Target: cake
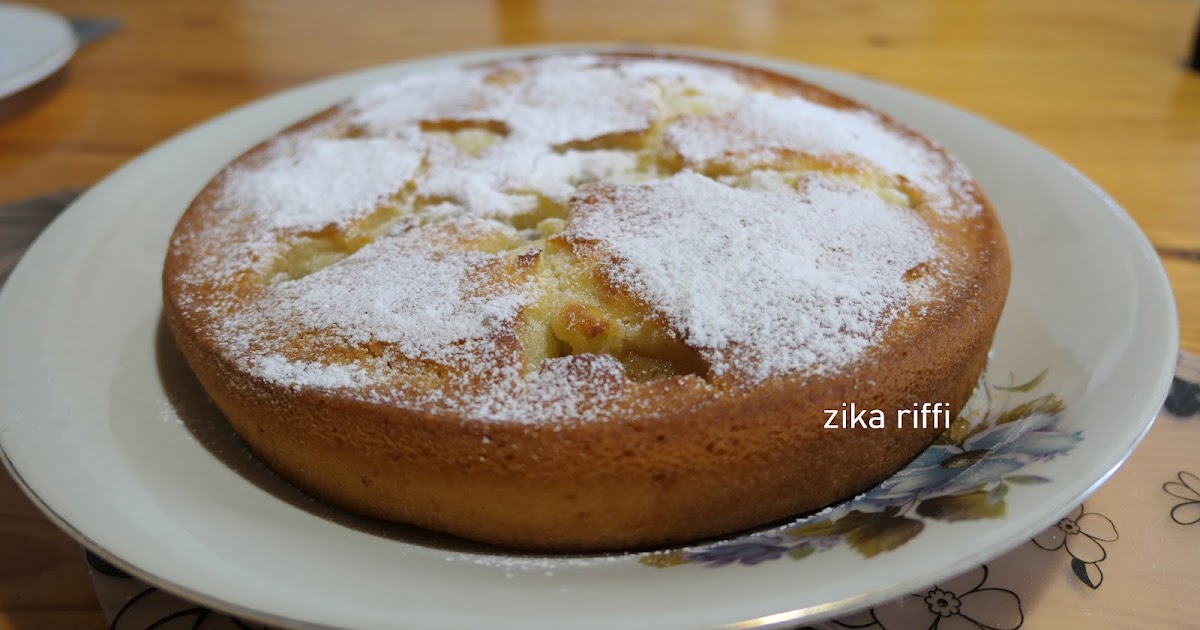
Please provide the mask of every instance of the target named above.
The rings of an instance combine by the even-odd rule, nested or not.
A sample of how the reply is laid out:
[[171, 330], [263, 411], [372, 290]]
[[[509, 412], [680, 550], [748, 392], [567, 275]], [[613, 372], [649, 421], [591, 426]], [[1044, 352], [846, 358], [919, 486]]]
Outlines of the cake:
[[[929, 445], [942, 428], [896, 424], [898, 411], [934, 402], [957, 414], [982, 372], [1009, 286], [1009, 257], [999, 221], [968, 172], [935, 143], [880, 113], [796, 78], [734, 64], [676, 55], [598, 53], [549, 55], [403, 74], [283, 130], [231, 162], [193, 199], [171, 236], [163, 276], [165, 320], [194, 373], [237, 433], [269, 467], [309, 493], [354, 512], [512, 548], [563, 551], [647, 548], [725, 535], [831, 505], [879, 483]], [[885, 413], [883, 428], [840, 422], [848, 405]]]

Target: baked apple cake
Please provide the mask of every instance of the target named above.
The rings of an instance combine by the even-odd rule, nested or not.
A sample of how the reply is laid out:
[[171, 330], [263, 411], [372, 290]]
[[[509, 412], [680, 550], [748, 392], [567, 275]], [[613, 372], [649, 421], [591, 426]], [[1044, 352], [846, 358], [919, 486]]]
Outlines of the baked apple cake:
[[[165, 319], [195, 374], [236, 431], [268, 466], [303, 489], [351, 511], [515, 548], [546, 550], [628, 549], [672, 544], [723, 535], [830, 505], [881, 482], [929, 445], [941, 429], [895, 425], [895, 411], [936, 400], [957, 414], [981, 375], [1009, 284], [1009, 257], [999, 222], [971, 175], [933, 142], [875, 111], [811, 84], [750, 67], [681, 56], [608, 53], [550, 55], [402, 75], [290, 127], [233, 161], [197, 195], [172, 234], [164, 270]], [[827, 428], [829, 413], [848, 404], [887, 412], [886, 427]]]

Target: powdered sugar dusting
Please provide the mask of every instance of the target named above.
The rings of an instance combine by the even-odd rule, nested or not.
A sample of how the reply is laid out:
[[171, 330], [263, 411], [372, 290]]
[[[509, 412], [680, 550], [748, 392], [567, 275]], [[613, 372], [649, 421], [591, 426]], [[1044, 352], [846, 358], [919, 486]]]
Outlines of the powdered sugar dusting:
[[435, 120], [503, 122], [511, 134], [520, 140], [555, 145], [618, 133], [643, 130], [652, 124], [656, 111], [648, 85], [613, 68], [595, 64], [597, 60], [585, 56], [537, 62], [520, 68], [520, 72], [529, 74], [526, 80], [507, 82], [502, 79], [489, 83], [488, 79], [497, 73], [475, 70], [415, 75], [365, 91], [349, 105], [353, 122], [377, 133], [405, 133], [415, 122]]
[[[586, 242], [608, 256], [600, 271], [634, 292], [707, 362], [709, 375], [749, 385], [784, 374], [830, 374], [858, 360], [906, 307], [936, 298], [917, 283], [905, 283], [905, 271], [941, 257], [930, 231], [913, 210], [889, 203], [886, 196], [819, 173], [787, 173], [770, 164], [784, 150], [849, 160], [918, 186], [946, 214], [958, 207], [969, 180], [954, 162], [866, 110], [839, 110], [794, 96], [770, 92], [728, 69], [676, 60], [575, 55], [416, 74], [368, 89], [344, 104], [326, 122], [282, 135], [249, 160], [238, 162], [220, 176], [219, 196], [197, 233], [179, 235], [171, 246], [190, 249], [178, 306], [204, 314], [223, 351], [252, 376], [289, 387], [334, 389], [382, 404], [412, 407], [484, 421], [547, 423], [574, 418], [599, 419], [633, 411], [632, 382], [618, 357], [590, 353], [528, 361], [520, 336], [525, 315], [542, 299], [536, 269], [547, 238], [540, 223], [552, 217], [564, 243]], [[678, 158], [695, 169], [732, 155], [745, 162], [715, 179], [679, 167]], [[274, 265], [295, 250], [313, 265]], [[261, 280], [248, 300], [234, 290], [249, 278]], [[687, 386], [715, 389], [697, 376]]]
[[227, 172], [222, 203], [252, 212], [271, 228], [316, 230], [369, 212], [404, 187], [416, 171], [425, 153], [422, 143], [392, 138], [330, 139], [317, 136], [276, 141], [272, 147], [273, 157], [255, 169], [235, 168]]
[[779, 149], [825, 157], [848, 159], [879, 169], [886, 175], [903, 177], [923, 190], [930, 198], [932, 206], [939, 211], [952, 212], [960, 210], [952, 186], [956, 178], [947, 178], [948, 163], [945, 157], [931, 150], [920, 142], [885, 126], [879, 115], [869, 111], [855, 109], [841, 110], [809, 101], [799, 96], [762, 93], [750, 93], [740, 100], [736, 108], [716, 116], [690, 116], [679, 119], [666, 130], [666, 143], [676, 149], [687, 162], [698, 165], [720, 159], [733, 159], [751, 163], [770, 162]]
[[490, 148], [477, 157], [455, 152], [441, 157], [437, 162], [428, 166], [424, 178], [417, 184], [417, 193], [424, 196], [454, 199], [475, 216], [504, 218], [530, 211], [537, 206], [539, 195], [561, 204], [565, 202], [581, 182], [604, 180], [624, 180], [637, 170], [637, 156], [631, 151], [598, 150], [584, 151], [569, 150], [561, 152], [549, 151], [546, 145], [518, 140], [510, 140]]
[[598, 241], [617, 258], [608, 270], [611, 278], [631, 288], [668, 316], [689, 344], [704, 350], [716, 375], [734, 371], [758, 380], [789, 372], [823, 374], [854, 361], [871, 343], [876, 342], [907, 298], [904, 272], [938, 255], [928, 229], [912, 211], [887, 204], [875, 194], [822, 176], [813, 177], [801, 193], [750, 192], [729, 187], [687, 170], [671, 178], [637, 186], [611, 187], [586, 196], [574, 209], [570, 237]]
[[526, 422], [549, 422], [557, 419], [582, 417], [601, 419], [615, 411], [607, 403], [618, 397], [625, 382], [624, 369], [615, 358], [605, 355], [575, 355], [545, 360], [539, 369], [526, 375], [497, 373], [489, 374], [497, 383], [504, 383], [502, 392], [489, 391], [488, 395], [464, 400], [469, 416], [480, 420], [502, 421], [516, 418]]
[[[381, 240], [362, 249], [354, 256], [305, 277], [271, 286], [259, 301], [223, 324], [222, 337], [241, 353], [253, 373], [273, 381], [328, 388], [339, 388], [366, 384], [375, 365], [328, 365], [301, 357], [283, 358], [293, 336], [305, 336], [317, 347], [359, 348], [372, 344], [387, 344], [389, 353], [379, 363], [391, 358], [409, 357], [451, 364], [465, 352], [478, 354], [481, 362], [498, 352], [489, 341], [501, 330], [510, 325], [524, 301], [521, 291], [502, 291], [489, 295], [473, 295], [466, 283], [467, 274], [498, 258], [497, 254], [441, 249], [427, 241], [419, 229], [397, 238]], [[277, 335], [278, 330], [289, 330], [290, 336]]]
[[290, 383], [294, 387], [319, 387], [328, 389], [347, 388], [368, 385], [371, 381], [370, 371], [363, 365], [330, 364], [321, 362], [290, 359], [280, 354], [254, 354], [247, 357], [251, 373], [274, 382]]

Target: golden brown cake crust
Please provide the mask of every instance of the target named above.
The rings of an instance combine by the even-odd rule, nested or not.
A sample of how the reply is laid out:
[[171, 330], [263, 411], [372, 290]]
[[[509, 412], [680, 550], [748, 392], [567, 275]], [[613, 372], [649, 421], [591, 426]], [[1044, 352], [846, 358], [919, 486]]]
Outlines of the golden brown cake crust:
[[[234, 344], [226, 322], [274, 285], [318, 272], [281, 269], [277, 249], [248, 248], [239, 267], [218, 255], [229, 245], [212, 242], [237, 229], [258, 230], [251, 221], [229, 213], [227, 200], [234, 170], [254, 168], [272, 159], [272, 140], [247, 152], [200, 193], [177, 225], [164, 268], [164, 316], [188, 363], [235, 430], [269, 466], [304, 489], [353, 511], [511, 547], [545, 550], [619, 549], [673, 544], [726, 534], [822, 507], [867, 489], [893, 473], [928, 445], [940, 430], [894, 427], [894, 411], [921, 402], [948, 402], [953, 415], [966, 402], [983, 369], [1009, 285], [1009, 257], [1000, 224], [979, 189], [931, 142], [882, 116], [879, 125], [941, 159], [943, 176], [956, 179], [942, 212], [906, 177], [888, 179], [912, 202], [937, 245], [937, 269], [920, 299], [910, 298], [856, 359], [833, 368], [749, 378], [735, 365], [722, 372], [691, 355], [669, 315], [650, 309], [638, 322], [637, 333], [670, 339], [645, 379], [619, 383], [609, 411], [590, 419], [588, 405], [609, 406], [609, 400], [587, 399], [576, 417], [502, 418], [454, 406], [397, 403], [454, 366], [390, 357], [394, 375], [327, 386], [290, 382], [273, 371], [250, 367], [245, 356], [266, 342], [240, 331]], [[582, 343], [603, 339], [612, 321], [587, 309], [645, 313], [647, 301], [611, 272], [611, 252], [571, 229], [546, 234], [525, 250], [508, 248], [480, 268], [488, 287], [522, 286], [538, 275], [553, 251], [586, 271], [593, 293], [545, 316], [562, 353], [572, 326], [582, 321]], [[609, 66], [654, 59], [718, 69], [777, 94], [796, 95], [839, 111], [867, 111], [858, 104], [787, 76], [690, 58], [606, 54], [597, 58]], [[321, 360], [350, 364], [381, 352], [371, 341], [334, 347], [313, 332], [257, 327], [254, 334], [287, 339], [294, 363]], [[687, 168], [715, 178], [755, 169], [760, 157], [687, 160], [681, 140], [656, 167], [660, 177]], [[825, 429], [826, 411], [851, 402], [859, 408], [889, 410], [887, 429]], [[283, 131], [284, 138], [333, 125], [345, 139], [363, 134], [341, 105]], [[450, 239], [480, 250], [495, 249], [489, 240], [515, 238], [505, 231], [460, 231], [434, 226], [424, 239]], [[490, 339], [504, 354], [527, 352], [533, 324], [521, 324]], [[565, 207], [572, 212], [615, 195], [601, 183], [571, 193]], [[875, 182], [879, 173], [818, 156], [821, 170], [847, 174], [848, 182]], [[350, 254], [381, 235], [358, 222], [337, 235]], [[809, 168], [815, 157], [796, 158], [785, 146], [766, 158], [799, 171]], [[307, 243], [329, 231], [287, 228], [275, 233]], [[588, 354], [575, 351], [572, 365], [587, 373]], [[623, 350], [624, 370], [634, 370], [633, 351]], [[509, 65], [484, 68], [505, 81]], [[606, 143], [631, 143], [631, 139], [608, 133]], [[643, 129], [624, 133], [635, 138], [656, 132]], [[725, 124], [705, 111], [702, 123]], [[911, 277], [930, 273], [925, 265], [912, 269]], [[526, 303], [521, 317], [538, 310]]]

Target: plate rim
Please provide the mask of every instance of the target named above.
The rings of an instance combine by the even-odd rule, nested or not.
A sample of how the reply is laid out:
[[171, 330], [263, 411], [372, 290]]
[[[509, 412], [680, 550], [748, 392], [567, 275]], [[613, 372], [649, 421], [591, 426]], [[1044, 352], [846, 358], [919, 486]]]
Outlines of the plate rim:
[[[404, 67], [441, 63], [465, 64], [484, 59], [501, 59], [533, 54], [625, 51], [675, 53], [737, 62], [781, 72], [809, 70], [844, 75], [933, 103], [973, 118], [1018, 142], [1024, 151], [1033, 151], [1053, 161], [1063, 174], [1089, 190], [1106, 212], [1122, 225], [1122, 234], [1130, 251], [1140, 253], [1152, 262], [1148, 270], [1153, 276], [1167, 325], [1166, 345], [1154, 379], [1158, 385], [1148, 396], [1143, 407], [1149, 418], [1138, 418], [1142, 429], [1107, 471], [1056, 512], [1055, 519], [1063, 517], [1105, 483], [1120, 469], [1148, 434], [1168, 392], [1179, 351], [1179, 320], [1175, 296], [1164, 267], [1148, 238], [1129, 214], [1109, 194], [1064, 160], [1021, 135], [978, 114], [911, 89], [839, 69], [782, 58], [714, 48], [670, 45], [601, 42], [484, 47], [408, 57], [319, 77], [261, 97], [200, 122], [155, 144], [101, 179], [57, 216], [53, 223], [79, 205], [85, 205], [95, 188], [146, 162], [153, 162], [155, 155], [168, 146], [215, 126], [247, 109], [264, 106], [293, 97], [298, 92], [361, 75], [390, 70], [402, 72]], [[136, 567], [103, 547], [57, 513], [37, 495], [12, 462], [5, 447], [4, 432], [0, 430], [0, 459], [23, 492], [55, 525], [94, 553], [134, 576], [180, 597], [249, 619], [292, 627], [336, 630], [343, 626], [331, 626], [276, 614], [216, 598]], [[782, 611], [712, 627], [731, 630], [750, 628], [784, 628], [802, 620], [813, 621], [891, 599], [912, 589], [910, 582], [813, 606]], [[1010, 550], [1028, 538], [1030, 533], [1020, 529], [982, 551], [963, 554], [955, 561], [929, 571], [920, 581], [954, 575]], [[21, 272], [23, 259], [12, 271], [13, 277]], [[54, 226], [50, 225], [38, 236], [35, 245]], [[1138, 311], [1146, 308], [1144, 300], [1138, 304]], [[7, 419], [0, 417], [0, 429]]]

